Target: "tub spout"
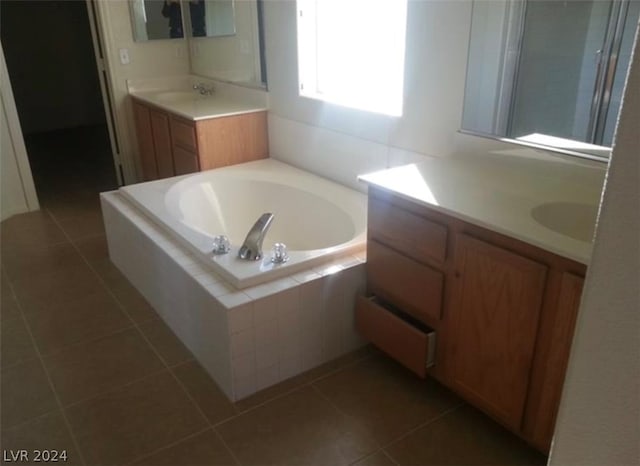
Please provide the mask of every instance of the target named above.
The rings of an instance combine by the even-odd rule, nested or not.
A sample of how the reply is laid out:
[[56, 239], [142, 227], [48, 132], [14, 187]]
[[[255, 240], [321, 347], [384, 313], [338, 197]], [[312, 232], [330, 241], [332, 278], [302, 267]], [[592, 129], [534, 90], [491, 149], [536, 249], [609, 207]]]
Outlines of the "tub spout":
[[238, 253], [238, 258], [245, 260], [260, 260], [262, 257], [262, 244], [265, 236], [271, 224], [274, 217], [273, 213], [263, 213], [253, 226], [247, 235]]

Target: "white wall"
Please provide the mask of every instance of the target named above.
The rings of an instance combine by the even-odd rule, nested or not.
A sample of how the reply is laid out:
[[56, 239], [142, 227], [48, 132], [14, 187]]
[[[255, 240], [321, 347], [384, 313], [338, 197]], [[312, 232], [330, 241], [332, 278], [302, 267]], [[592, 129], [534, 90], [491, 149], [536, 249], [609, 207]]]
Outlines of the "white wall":
[[38, 202], [21, 130], [12, 90], [4, 58], [4, 54], [0, 45], [0, 195], [0, 220], [4, 220], [15, 214], [39, 209]]
[[[128, 0], [95, 1], [99, 16], [99, 26], [103, 33], [112, 102], [120, 146], [120, 156], [126, 183], [131, 183], [141, 178], [137, 176], [140, 171], [131, 105], [127, 90], [126, 79], [147, 78], [189, 74], [189, 57], [186, 39], [170, 39], [134, 43]], [[129, 50], [130, 63], [126, 65], [120, 64], [119, 51], [122, 47]]]
[[579, 314], [550, 461], [551, 465], [640, 465], [640, 154], [640, 48], [636, 34], [636, 45], [604, 191], [591, 264], [588, 271]]
[[[398, 118], [364, 112], [298, 96], [298, 83], [296, 33], [296, 12], [294, 0], [265, 1], [266, 58], [270, 105], [269, 132], [271, 156], [358, 189], [365, 189], [355, 181], [358, 174], [420, 160], [425, 156], [449, 156], [453, 154], [477, 152], [480, 144], [483, 150], [511, 150], [517, 146], [458, 133], [461, 124], [472, 5], [472, 1], [409, 0], [408, 13], [403, 116]], [[519, 150], [525, 156], [545, 157], [555, 160], [562, 159], [556, 155], [548, 156], [546, 152]]]

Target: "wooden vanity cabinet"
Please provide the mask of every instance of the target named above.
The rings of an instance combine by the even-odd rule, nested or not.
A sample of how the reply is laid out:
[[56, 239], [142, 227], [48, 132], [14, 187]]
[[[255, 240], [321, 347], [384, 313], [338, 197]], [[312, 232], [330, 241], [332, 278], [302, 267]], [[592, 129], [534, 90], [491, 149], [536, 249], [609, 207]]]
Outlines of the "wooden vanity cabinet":
[[[429, 374], [545, 453], [549, 450], [566, 369], [585, 270], [584, 265], [495, 232], [479, 227], [433, 209], [405, 199], [370, 185], [367, 257], [367, 282], [368, 298], [359, 298], [356, 308], [356, 326], [366, 338], [420, 376]], [[435, 342], [426, 354], [420, 335], [430, 335]], [[434, 359], [435, 365], [426, 370], [427, 357]], [[371, 318], [373, 303], [377, 315]], [[404, 329], [396, 320], [413, 329]]]
[[133, 98], [133, 108], [142, 172], [144, 181], [201, 171], [261, 159], [268, 157], [267, 118], [265, 111], [193, 121], [181, 117]]

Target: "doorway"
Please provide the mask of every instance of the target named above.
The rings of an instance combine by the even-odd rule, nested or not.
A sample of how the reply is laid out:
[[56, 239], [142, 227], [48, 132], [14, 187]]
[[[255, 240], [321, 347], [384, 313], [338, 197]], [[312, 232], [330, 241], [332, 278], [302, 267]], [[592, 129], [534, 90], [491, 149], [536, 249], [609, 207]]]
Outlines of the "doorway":
[[35, 1], [3, 0], [0, 4], [0, 35], [27, 151], [40, 204], [59, 221], [65, 221], [80, 210], [94, 209], [96, 218], [99, 214], [99, 192], [116, 188], [118, 184], [93, 45], [87, 5], [84, 1]]

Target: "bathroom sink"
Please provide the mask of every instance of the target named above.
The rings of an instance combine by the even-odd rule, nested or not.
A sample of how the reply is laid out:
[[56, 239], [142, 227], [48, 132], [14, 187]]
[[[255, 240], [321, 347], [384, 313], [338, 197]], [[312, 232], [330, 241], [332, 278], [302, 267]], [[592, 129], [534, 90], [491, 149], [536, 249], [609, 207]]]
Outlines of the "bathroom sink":
[[194, 91], [166, 91], [158, 93], [155, 97], [159, 101], [167, 103], [171, 103], [186, 102], [196, 100], [201, 100], [206, 99], [211, 97], [209, 96], [200, 94]]
[[531, 214], [535, 221], [543, 226], [556, 232], [580, 241], [591, 242], [593, 237], [597, 213], [597, 206], [583, 203], [563, 202], [552, 202], [539, 205], [535, 207], [531, 210]]

